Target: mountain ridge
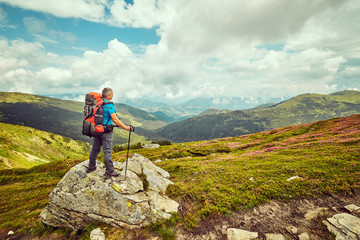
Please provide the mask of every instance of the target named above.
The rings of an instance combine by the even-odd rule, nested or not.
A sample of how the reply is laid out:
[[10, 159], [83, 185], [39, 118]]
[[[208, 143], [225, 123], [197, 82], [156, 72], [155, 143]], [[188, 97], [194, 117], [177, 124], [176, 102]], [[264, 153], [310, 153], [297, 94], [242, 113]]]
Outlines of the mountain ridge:
[[302, 94], [285, 101], [266, 107], [243, 110], [237, 110], [224, 113], [219, 113], [207, 115], [203, 115], [170, 124], [157, 130], [156, 133], [161, 136], [175, 142], [182, 142], [197, 141], [248, 134], [287, 126], [300, 124], [339, 117], [347, 116], [360, 113], [360, 91], [343, 91], [327, 95], [321, 94]]
[[152, 102], [154, 101], [139, 99], [141, 100], [135, 100], [125, 99], [124, 102], [129, 105], [136, 107], [151, 113], [157, 113], [157, 116], [161, 114], [166, 115], [169, 123], [175, 122], [194, 117], [209, 109], [233, 110], [253, 108], [263, 104], [268, 104], [268, 102], [279, 102], [290, 97], [269, 98], [259, 97], [229, 97], [223, 96], [221, 97], [201, 97], [190, 99], [182, 103], [176, 104], [167, 104], [159, 102]]

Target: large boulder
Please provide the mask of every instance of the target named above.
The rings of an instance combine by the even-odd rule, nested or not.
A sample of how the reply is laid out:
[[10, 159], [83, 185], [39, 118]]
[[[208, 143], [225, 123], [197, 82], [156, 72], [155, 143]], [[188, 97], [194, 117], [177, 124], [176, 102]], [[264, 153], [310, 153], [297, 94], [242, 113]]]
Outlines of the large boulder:
[[147, 225], [153, 222], [171, 217], [171, 212], [177, 212], [178, 203], [166, 196], [165, 191], [168, 185], [174, 183], [169, 180], [169, 173], [153, 164], [150, 160], [138, 154], [136, 154], [128, 160], [127, 176], [125, 181], [125, 163], [114, 162], [115, 169], [120, 173], [119, 177], [104, 178], [105, 167], [102, 162], [97, 161], [97, 170], [91, 173], [87, 173], [88, 160], [81, 163], [75, 166], [67, 172], [54, 190], [50, 193], [49, 200], [49, 204], [41, 214], [42, 221], [46, 224], [56, 227], [79, 229], [92, 222], [104, 222], [116, 226], [121, 226], [133, 228]]

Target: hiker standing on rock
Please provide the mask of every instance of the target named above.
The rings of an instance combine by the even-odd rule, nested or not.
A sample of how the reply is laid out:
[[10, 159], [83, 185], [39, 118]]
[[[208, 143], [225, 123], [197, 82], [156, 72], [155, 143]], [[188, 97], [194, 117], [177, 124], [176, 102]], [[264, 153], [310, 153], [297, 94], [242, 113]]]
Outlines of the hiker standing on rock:
[[109, 103], [113, 96], [113, 92], [111, 88], [104, 88], [102, 92], [102, 97], [105, 104], [103, 108], [104, 112], [103, 117], [103, 122], [104, 128], [108, 130], [93, 138], [89, 161], [89, 165], [87, 171], [89, 173], [96, 170], [96, 159], [99, 153], [102, 145], [104, 154], [104, 161], [106, 169], [105, 177], [114, 177], [119, 176], [119, 173], [115, 172], [112, 160], [112, 146], [113, 122], [118, 126], [128, 131], [134, 131], [134, 129], [131, 125], [127, 126], [118, 119], [115, 108], [113, 103]]

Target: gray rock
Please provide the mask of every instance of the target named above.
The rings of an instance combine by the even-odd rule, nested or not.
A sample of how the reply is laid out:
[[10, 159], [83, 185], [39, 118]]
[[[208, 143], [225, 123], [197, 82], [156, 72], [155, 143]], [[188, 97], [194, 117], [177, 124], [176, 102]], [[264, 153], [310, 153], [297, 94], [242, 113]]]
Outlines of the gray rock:
[[95, 228], [97, 229], [92, 230], [90, 234], [90, 240], [105, 240], [105, 234], [102, 232], [100, 228]]
[[305, 217], [307, 220], [311, 220], [325, 215], [329, 213], [329, 209], [328, 208], [320, 207], [321, 208], [317, 208], [313, 210], [308, 211], [305, 215]]
[[228, 228], [227, 231], [227, 239], [230, 240], [245, 240], [254, 239], [258, 237], [258, 233], [256, 232], [250, 232], [245, 230], [232, 228]]
[[288, 177], [287, 181], [292, 181], [297, 179], [301, 177], [297, 176], [294, 176], [289, 178]]
[[227, 235], [227, 231], [228, 227], [229, 226], [223, 225], [221, 229], [222, 234]]
[[309, 236], [306, 232], [299, 235], [299, 240], [310, 240], [310, 237]]
[[142, 146], [143, 148], [148, 149], [155, 149], [160, 147], [160, 145], [158, 144], [146, 144]]
[[335, 215], [331, 218], [326, 218], [328, 219], [322, 222], [327, 226], [327, 227], [329, 231], [333, 233], [336, 237], [336, 240], [340, 240], [344, 239], [349, 240], [353, 240], [360, 239], [360, 219], [352, 215], [345, 213], [340, 213], [342, 214], [337, 214]]
[[298, 233], [298, 229], [294, 226], [288, 226], [290, 227], [286, 227], [286, 230], [290, 233], [294, 235], [296, 235]]
[[354, 204], [350, 204], [350, 205], [345, 206], [345, 210], [346, 208], [349, 212], [353, 213], [351, 212], [360, 212], [360, 207], [359, 207]]
[[[47, 224], [55, 227], [80, 229], [89, 223], [96, 221], [104, 222], [116, 226], [133, 227], [142, 227], [158, 220], [171, 217], [171, 212], [177, 212], [178, 203], [170, 199], [164, 194], [168, 185], [173, 183], [168, 179], [169, 175], [166, 171], [156, 166], [148, 159], [136, 153], [133, 157], [128, 159], [127, 177], [124, 181], [125, 171], [125, 163], [114, 162], [115, 169], [120, 173], [120, 177], [104, 178], [105, 168], [103, 163], [97, 161], [97, 170], [88, 174], [85, 172], [89, 161], [85, 161], [75, 166], [67, 172], [57, 186], [51, 193], [49, 197], [49, 204], [41, 214], [42, 221]], [[143, 181], [138, 175], [145, 174], [149, 185], [148, 189], [144, 189]]]
[[281, 234], [267, 233], [266, 235], [265, 233], [266, 240], [285, 240], [284, 236]]

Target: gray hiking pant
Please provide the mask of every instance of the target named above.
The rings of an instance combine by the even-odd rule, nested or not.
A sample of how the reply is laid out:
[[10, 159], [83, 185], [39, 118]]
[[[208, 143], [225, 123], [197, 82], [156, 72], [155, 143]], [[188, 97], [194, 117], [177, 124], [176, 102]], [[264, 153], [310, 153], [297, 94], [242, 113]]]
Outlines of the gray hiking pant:
[[103, 147], [104, 157], [104, 161], [106, 169], [106, 172], [109, 174], [113, 172], [114, 168], [112, 160], [112, 131], [108, 133], [104, 133], [98, 136], [92, 138], [92, 146], [90, 154], [89, 165], [88, 169], [95, 169], [96, 167], [96, 159], [101, 149], [101, 145]]

